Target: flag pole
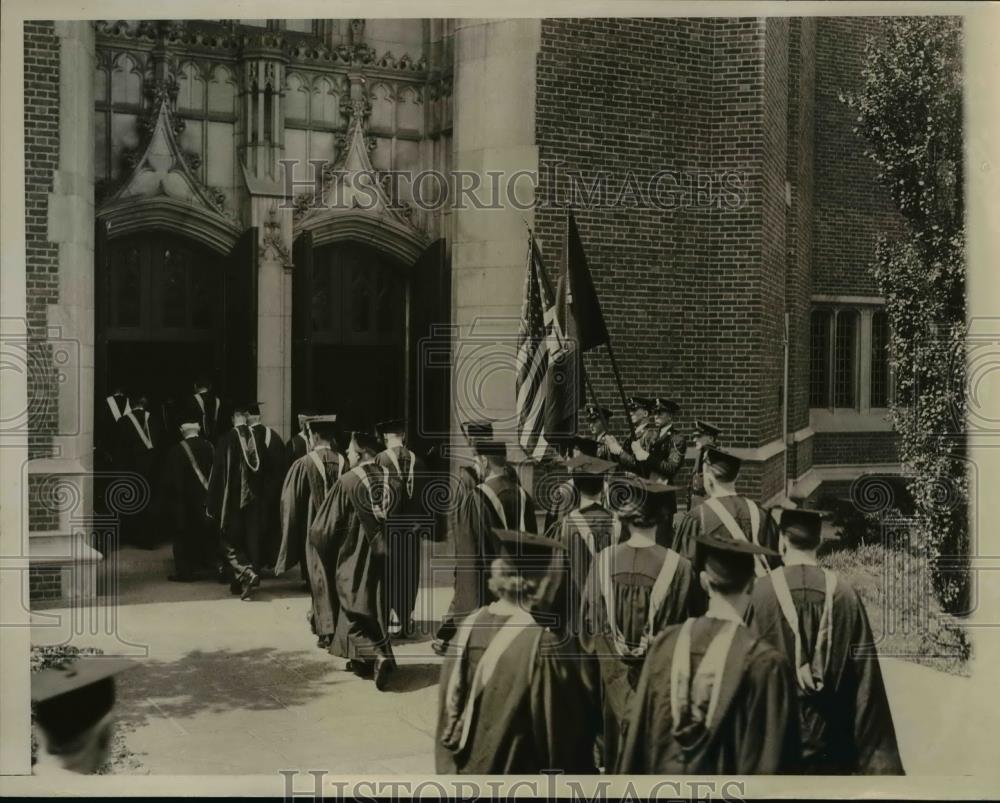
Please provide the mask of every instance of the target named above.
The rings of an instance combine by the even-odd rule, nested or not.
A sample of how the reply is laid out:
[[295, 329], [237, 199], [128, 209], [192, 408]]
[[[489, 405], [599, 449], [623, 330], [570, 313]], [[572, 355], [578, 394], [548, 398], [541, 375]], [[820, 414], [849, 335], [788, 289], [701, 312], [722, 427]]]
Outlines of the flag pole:
[[618, 366], [614, 351], [609, 337], [606, 344], [617, 386], [623, 406], [632, 438], [636, 438], [635, 426], [631, 419], [628, 407], [627, 399], [624, 391]]

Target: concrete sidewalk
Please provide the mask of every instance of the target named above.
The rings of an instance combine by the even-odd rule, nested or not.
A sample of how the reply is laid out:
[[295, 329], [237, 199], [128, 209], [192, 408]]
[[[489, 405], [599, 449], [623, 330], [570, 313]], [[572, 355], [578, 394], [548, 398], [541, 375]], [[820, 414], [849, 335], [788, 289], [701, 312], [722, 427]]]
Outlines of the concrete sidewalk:
[[[129, 746], [142, 766], [136, 772], [159, 774], [270, 774], [283, 770], [327, 770], [332, 773], [433, 773], [439, 658], [429, 649], [433, 623], [446, 611], [451, 593], [450, 587], [424, 588], [418, 600], [418, 618], [426, 622], [423, 639], [393, 645], [400, 665], [387, 692], [379, 693], [372, 682], [335, 669], [327, 653], [318, 648], [305, 620], [310, 603], [294, 569], [285, 579], [265, 581], [255, 601], [244, 602], [216, 582], [178, 584], [165, 581], [171, 564], [168, 551], [122, 553], [121, 604], [115, 609], [49, 610], [34, 614], [33, 643], [100, 647], [107, 653], [134, 656], [142, 665], [120, 677], [119, 712]], [[882, 665], [905, 769], [910, 775], [963, 773], [972, 751], [954, 714], [972, 682], [895, 658], [882, 658]]]

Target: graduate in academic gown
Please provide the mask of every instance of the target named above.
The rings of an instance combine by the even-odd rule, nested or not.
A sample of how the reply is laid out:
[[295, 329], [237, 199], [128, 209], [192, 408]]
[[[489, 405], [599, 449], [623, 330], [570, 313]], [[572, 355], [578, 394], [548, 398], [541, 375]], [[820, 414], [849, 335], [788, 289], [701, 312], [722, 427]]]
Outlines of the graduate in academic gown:
[[388, 470], [376, 463], [375, 458], [381, 449], [379, 441], [371, 433], [353, 432], [347, 454], [351, 467], [337, 481], [318, 510], [309, 532], [309, 538], [328, 574], [332, 571], [339, 604], [338, 622], [329, 652], [343, 660], [343, 667], [363, 675], [372, 674], [377, 688], [384, 691], [389, 673], [395, 666], [386, 622], [385, 585], [387, 545], [386, 523], [395, 513], [396, 504]]
[[232, 593], [239, 593], [244, 600], [249, 600], [260, 583], [260, 563], [262, 528], [262, 509], [263, 487], [260, 471], [262, 459], [254, 436], [250, 429], [247, 417], [251, 402], [235, 404], [232, 419], [232, 428], [222, 435], [217, 442], [207, 498], [207, 511], [220, 532], [224, 561], [232, 575], [230, 589]]
[[311, 450], [293, 463], [285, 479], [280, 500], [282, 531], [282, 539], [274, 573], [279, 576], [298, 563], [312, 595], [312, 607], [309, 618], [312, 629], [317, 636], [317, 645], [324, 648], [329, 646], [336, 628], [339, 605], [334, 581], [335, 573], [321, 559], [308, 537], [309, 530], [321, 505], [347, 467], [346, 457], [338, 451], [335, 436], [336, 415], [311, 416], [308, 420]]
[[214, 443], [222, 433], [223, 425], [221, 413], [221, 400], [212, 392], [212, 385], [208, 377], [200, 376], [193, 383], [192, 394], [189, 400], [194, 404], [199, 412], [203, 436]]
[[772, 516], [754, 501], [736, 493], [735, 484], [741, 465], [739, 458], [716, 447], [706, 447], [703, 452], [703, 479], [707, 496], [704, 502], [686, 513], [678, 525], [673, 548], [690, 559], [694, 557], [697, 536], [704, 533], [721, 533], [740, 540], [748, 540], [768, 548], [769, 556], [756, 558], [757, 576], [766, 575], [767, 568], [780, 565], [778, 554], [778, 528]]
[[580, 624], [580, 604], [594, 557], [613, 543], [615, 532], [614, 516], [602, 503], [605, 475], [616, 467], [611, 462], [587, 455], [577, 455], [565, 463], [570, 475], [570, 486], [576, 504], [546, 531], [546, 535], [561, 545], [566, 553], [566, 577], [554, 606], [560, 617], [558, 631], [577, 635]]
[[31, 769], [32, 774], [73, 784], [81, 774], [97, 774], [110, 760], [115, 726], [114, 708], [116, 699], [115, 675], [138, 665], [135, 661], [105, 656], [85, 656], [71, 660], [63, 664], [31, 673], [31, 696], [34, 718], [41, 736], [36, 764]]
[[[117, 442], [118, 436], [117, 421], [130, 409], [128, 398], [120, 383], [111, 383], [111, 392], [105, 399], [98, 401], [95, 410], [94, 453], [94, 502], [95, 512], [102, 516], [109, 515], [106, 497], [108, 489], [113, 481], [114, 463], [118, 450]], [[107, 555], [115, 546], [113, 534], [99, 531], [97, 547], [101, 553]]]
[[218, 551], [218, 544], [206, 512], [207, 489], [214, 460], [214, 447], [208, 440], [200, 436], [199, 416], [190, 413], [181, 416], [182, 422], [179, 427], [181, 440], [170, 447], [165, 457], [161, 483], [163, 498], [163, 508], [172, 536], [175, 573], [167, 578], [176, 582], [190, 582], [198, 579], [202, 571], [214, 566]]
[[511, 527], [534, 533], [537, 528], [533, 501], [520, 484], [510, 476], [506, 444], [500, 441], [477, 441], [476, 446], [479, 475], [484, 478], [462, 498], [455, 535], [456, 551], [456, 565], [454, 595], [433, 647], [440, 655], [445, 651], [459, 621], [489, 600], [488, 582], [490, 565], [499, 550], [493, 532], [495, 528], [507, 529]]
[[144, 549], [153, 549], [158, 539], [153, 513], [157, 501], [154, 490], [157, 473], [157, 449], [161, 436], [147, 409], [147, 399], [145, 395], [134, 393], [129, 398], [129, 409], [116, 421], [115, 451], [113, 462], [115, 472], [123, 472], [138, 475], [135, 481], [145, 486], [137, 494], [137, 498], [145, 498], [145, 503], [135, 510], [118, 511], [120, 523], [121, 540]]
[[702, 503], [706, 495], [703, 474], [703, 459], [705, 449], [710, 446], [715, 446], [721, 433], [720, 428], [697, 418], [695, 422], [694, 443], [697, 450], [694, 464], [689, 482], [688, 510], [692, 510], [698, 505]]
[[624, 738], [635, 691], [649, 644], [666, 627], [683, 621], [698, 612], [699, 599], [692, 566], [687, 559], [656, 543], [656, 531], [669, 492], [662, 484], [637, 478], [614, 478], [609, 493], [614, 502], [616, 514], [628, 524], [629, 536], [625, 542], [608, 546], [596, 554], [583, 587], [580, 634], [582, 646], [595, 656], [600, 670], [604, 721], [603, 736], [603, 766], [609, 770], [615, 766]]
[[307, 422], [309, 418], [316, 414], [310, 410], [303, 410], [297, 414], [298, 432], [289, 439], [285, 446], [285, 459], [286, 465], [289, 469], [298, 459], [306, 455], [310, 449], [310, 440]]
[[427, 475], [424, 463], [406, 444], [406, 420], [394, 419], [378, 424], [376, 430], [384, 440], [385, 448], [376, 458], [377, 463], [388, 470], [399, 502], [396, 514], [388, 523], [387, 603], [391, 616], [395, 618], [395, 627], [391, 628], [404, 638], [415, 635], [413, 613], [419, 586], [421, 533], [429, 531], [429, 517], [424, 507], [423, 496]]
[[276, 430], [262, 423], [260, 411], [260, 402], [251, 405], [248, 416], [248, 421], [255, 438], [258, 451], [261, 456], [262, 510], [263, 528], [260, 559], [260, 565], [273, 571], [281, 541], [280, 500], [282, 488], [287, 470], [285, 444]]
[[[547, 534], [550, 528], [578, 506], [579, 496], [569, 474], [559, 471], [555, 476], [556, 483], [548, 501], [544, 524], [544, 530]], [[570, 440], [569, 458], [556, 458], [560, 468], [565, 468], [566, 461], [581, 456], [596, 457], [599, 447], [598, 442], [591, 438], [577, 435]]]
[[[782, 512], [780, 547], [784, 564], [756, 582], [746, 616], [750, 629], [786, 654], [797, 674], [804, 772], [822, 775], [851, 774], [903, 774], [893, 722], [864, 604], [845, 578], [819, 565], [816, 554], [821, 540], [821, 518], [817, 512], [789, 508]], [[867, 654], [852, 654], [867, 649]]]
[[754, 556], [770, 552], [766, 548], [722, 534], [698, 535], [699, 548], [695, 566], [709, 600], [706, 614], [667, 628], [655, 639], [647, 654], [630, 712], [624, 745], [615, 771], [620, 774], [695, 775], [740, 775], [796, 773], [801, 769], [797, 689], [791, 665], [781, 652], [751, 632], [742, 622], [754, 579]]
[[560, 546], [545, 537], [517, 531], [498, 530], [492, 535], [499, 545], [497, 558], [491, 561], [487, 583], [495, 601], [470, 613], [460, 625], [454, 638], [453, 651], [442, 663], [436, 743], [436, 770], [442, 774], [537, 774], [544, 770], [560, 770], [571, 775], [595, 773], [592, 750], [596, 721], [572, 654], [567, 654], [561, 638], [538, 624], [528, 611], [540, 577], [546, 575], [553, 551]]

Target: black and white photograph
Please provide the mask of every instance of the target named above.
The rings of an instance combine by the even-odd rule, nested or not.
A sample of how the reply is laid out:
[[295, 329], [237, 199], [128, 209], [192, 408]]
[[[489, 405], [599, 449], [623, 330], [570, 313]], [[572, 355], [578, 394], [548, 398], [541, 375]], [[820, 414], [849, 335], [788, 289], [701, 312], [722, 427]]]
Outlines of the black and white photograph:
[[760, 796], [978, 797], [996, 792], [994, 659], [1000, 659], [991, 476], [1000, 469], [1000, 288], [990, 286], [998, 255], [997, 4], [691, 3], [269, 3], [157, 3], [11, 3], [3, 18], [0, 571], [2, 670], [0, 788], [13, 795], [240, 795], [278, 797], [539, 797], [745, 800]]

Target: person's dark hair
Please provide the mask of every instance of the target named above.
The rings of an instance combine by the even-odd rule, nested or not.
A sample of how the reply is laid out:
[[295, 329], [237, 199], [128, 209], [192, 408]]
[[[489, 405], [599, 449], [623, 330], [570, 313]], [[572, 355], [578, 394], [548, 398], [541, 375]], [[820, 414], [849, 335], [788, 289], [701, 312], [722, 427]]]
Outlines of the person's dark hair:
[[334, 449], [339, 449], [337, 442], [337, 429], [335, 424], [321, 423], [314, 422], [310, 424], [309, 428], [311, 432], [315, 433], [319, 438], [330, 443]]
[[538, 582], [518, 571], [510, 561], [504, 558], [495, 558], [491, 566], [491, 574], [488, 580], [488, 588], [495, 597], [517, 604], [526, 601], [537, 592]]
[[592, 496], [597, 496], [602, 492], [604, 484], [604, 480], [602, 476], [597, 476], [590, 474], [575, 474], [573, 477], [573, 483], [580, 492]]

